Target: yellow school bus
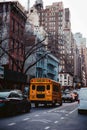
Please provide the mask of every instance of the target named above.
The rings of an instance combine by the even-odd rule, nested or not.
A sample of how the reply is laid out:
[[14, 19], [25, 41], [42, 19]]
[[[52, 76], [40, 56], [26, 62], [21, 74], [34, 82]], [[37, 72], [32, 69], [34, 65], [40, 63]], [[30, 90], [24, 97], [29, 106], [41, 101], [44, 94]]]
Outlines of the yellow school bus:
[[32, 78], [30, 81], [30, 85], [29, 98], [31, 102], [31, 103], [35, 103], [35, 107], [38, 107], [39, 104], [43, 104], [45, 105], [52, 104], [54, 107], [57, 102], [59, 105], [62, 105], [62, 99], [60, 83], [48, 78]]

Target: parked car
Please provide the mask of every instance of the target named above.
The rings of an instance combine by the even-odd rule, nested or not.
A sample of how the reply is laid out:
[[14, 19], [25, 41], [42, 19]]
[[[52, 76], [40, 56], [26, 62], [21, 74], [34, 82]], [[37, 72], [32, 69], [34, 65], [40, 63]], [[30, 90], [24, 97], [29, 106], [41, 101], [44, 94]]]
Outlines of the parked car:
[[62, 101], [64, 102], [68, 101], [71, 102], [75, 101], [75, 97], [73, 93], [68, 92], [64, 92], [62, 95]]
[[30, 102], [25, 95], [24, 96], [20, 90], [11, 90], [9, 91], [0, 91], [0, 115], [4, 115], [2, 114], [6, 115], [18, 113], [23, 112], [30, 112], [31, 107], [31, 103]]
[[87, 88], [81, 88], [79, 92], [78, 103], [79, 103], [78, 106], [78, 113], [87, 113]]

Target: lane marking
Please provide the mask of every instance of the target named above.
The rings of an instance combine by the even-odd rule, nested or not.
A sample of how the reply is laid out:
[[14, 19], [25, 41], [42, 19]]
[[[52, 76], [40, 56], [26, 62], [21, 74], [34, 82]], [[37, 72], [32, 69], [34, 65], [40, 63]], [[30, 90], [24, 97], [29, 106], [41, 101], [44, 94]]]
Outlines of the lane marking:
[[17, 123], [12, 123], [8, 124], [8, 126], [12, 126], [16, 124]]
[[43, 114], [46, 114], [48, 112], [43, 112]]
[[68, 114], [65, 114], [65, 116], [68, 116]]
[[33, 119], [35, 120], [30, 120], [32, 123], [33, 121], [46, 123], [53, 122], [51, 120], [41, 119], [35, 119], [37, 120]]
[[35, 117], [38, 117], [40, 115], [35, 115]]
[[29, 120], [31, 118], [26, 118], [24, 119], [22, 120], [24, 121]]
[[47, 121], [43, 120], [30, 120], [30, 122], [34, 122], [32, 121], [37, 122], [48, 123]]
[[64, 110], [58, 110], [53, 112], [57, 112], [68, 113], [68, 111]]
[[46, 130], [50, 128], [48, 125], [47, 127], [43, 128]]
[[63, 111], [61, 109], [66, 107], [67, 106], [71, 106], [73, 104], [73, 105], [77, 104], [77, 102], [73, 102], [75, 103], [68, 104], [67, 103], [62, 105], [61, 108], [53, 108], [53, 109], [48, 111], [48, 112], [57, 111], [55, 110], [61, 111], [59, 110]]
[[65, 117], [61, 117], [62, 121], [64, 118]]
[[78, 107], [73, 110], [74, 111], [69, 112], [69, 114], [71, 114], [77, 110], [78, 108]]
[[60, 121], [56, 121], [54, 122], [55, 124], [59, 122]]
[[53, 122], [51, 120], [44, 119], [42, 120], [49, 122]]
[[54, 109], [47, 111], [50, 112], [58, 110], [58, 108], [54, 108]]

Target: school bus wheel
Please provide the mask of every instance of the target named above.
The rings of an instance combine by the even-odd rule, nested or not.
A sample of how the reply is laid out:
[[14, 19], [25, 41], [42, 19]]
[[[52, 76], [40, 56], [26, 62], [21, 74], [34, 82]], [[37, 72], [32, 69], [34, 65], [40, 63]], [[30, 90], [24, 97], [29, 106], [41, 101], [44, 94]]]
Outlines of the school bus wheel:
[[35, 103], [35, 107], [37, 108], [38, 107], [38, 103]]
[[52, 106], [55, 107], [56, 103], [54, 102], [53, 101]]
[[62, 102], [61, 100], [60, 106], [62, 106]]

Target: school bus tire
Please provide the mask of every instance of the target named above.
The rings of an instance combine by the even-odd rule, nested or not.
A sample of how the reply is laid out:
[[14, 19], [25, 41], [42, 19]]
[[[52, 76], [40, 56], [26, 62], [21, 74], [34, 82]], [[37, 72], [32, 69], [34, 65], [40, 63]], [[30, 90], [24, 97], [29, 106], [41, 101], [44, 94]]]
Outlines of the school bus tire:
[[37, 108], [38, 107], [38, 103], [35, 103], [35, 107]]
[[45, 103], [44, 106], [47, 107], [47, 103]]
[[55, 107], [56, 103], [54, 102], [53, 101], [52, 106]]
[[60, 106], [62, 106], [62, 102], [61, 101]]

